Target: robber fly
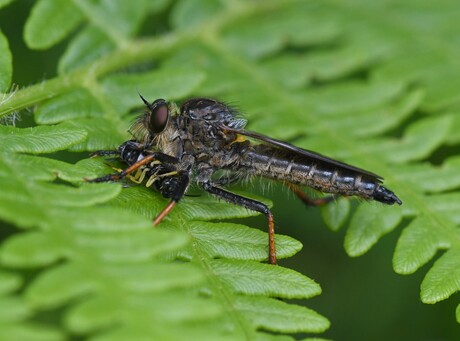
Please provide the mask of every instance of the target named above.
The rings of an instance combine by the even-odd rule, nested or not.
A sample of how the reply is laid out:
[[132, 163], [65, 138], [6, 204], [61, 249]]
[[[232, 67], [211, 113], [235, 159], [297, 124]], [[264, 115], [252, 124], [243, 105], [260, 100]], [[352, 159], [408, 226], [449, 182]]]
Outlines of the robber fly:
[[[332, 200], [336, 195], [355, 196], [388, 204], [402, 204], [401, 200], [391, 191], [383, 186], [381, 177], [373, 173], [329, 158], [322, 155], [264, 135], [245, 130], [246, 120], [240, 117], [238, 112], [224, 103], [209, 98], [193, 98], [188, 100], [179, 108], [173, 103], [169, 103], [162, 99], [158, 99], [151, 103], [140, 96], [147, 108], [144, 114], [138, 117], [131, 129], [134, 139], [123, 143], [116, 151], [96, 151], [96, 155], [116, 155], [129, 166], [122, 171], [88, 181], [95, 182], [116, 181], [128, 175], [135, 181], [157, 189], [165, 197], [170, 199], [169, 203], [158, 215], [153, 222], [156, 226], [167, 215], [186, 193], [190, 183], [194, 182], [205, 191], [223, 200], [263, 214], [267, 217], [269, 245], [268, 262], [276, 265], [276, 252], [274, 236], [274, 218], [268, 207], [261, 202], [227, 191], [224, 186], [246, 177], [260, 176], [282, 181], [307, 205], [322, 205]], [[302, 190], [301, 185], [334, 195], [325, 198], [311, 199]]]

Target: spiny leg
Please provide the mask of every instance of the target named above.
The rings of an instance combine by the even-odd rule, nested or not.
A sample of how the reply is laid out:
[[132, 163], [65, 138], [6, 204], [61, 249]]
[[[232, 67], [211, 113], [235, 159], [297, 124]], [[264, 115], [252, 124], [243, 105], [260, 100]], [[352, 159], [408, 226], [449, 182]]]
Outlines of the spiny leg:
[[147, 156], [122, 171], [97, 178], [93, 179], [84, 179], [88, 182], [104, 182], [117, 181], [121, 179], [143, 166], [150, 163], [155, 159], [155, 155], [151, 155]]
[[268, 260], [270, 264], [276, 265], [277, 261], [276, 254], [275, 235], [274, 226], [274, 220], [273, 215], [267, 206], [261, 202], [238, 195], [215, 186], [209, 182], [204, 182], [200, 184], [204, 190], [226, 201], [234, 204], [239, 205], [251, 210], [262, 213], [267, 217], [268, 229], [268, 243], [269, 249], [268, 256]]
[[310, 206], [322, 206], [327, 204], [336, 199], [338, 197], [335, 195], [331, 195], [326, 197], [320, 198], [311, 198], [299, 187], [293, 184], [289, 183], [286, 184], [293, 192], [305, 205]]

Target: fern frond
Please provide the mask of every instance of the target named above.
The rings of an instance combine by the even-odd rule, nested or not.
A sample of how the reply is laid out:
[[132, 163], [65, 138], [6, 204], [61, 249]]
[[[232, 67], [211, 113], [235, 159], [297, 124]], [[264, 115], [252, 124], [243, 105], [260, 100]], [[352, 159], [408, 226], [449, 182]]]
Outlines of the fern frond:
[[[0, 120], [32, 106], [36, 125], [26, 121], [17, 127], [0, 125], [0, 220], [7, 224], [0, 248], [0, 339], [59, 340], [69, 336], [102, 340], [147, 339], [202, 340], [238, 339], [271, 340], [292, 339], [287, 333], [321, 333], [330, 323], [316, 312], [279, 299], [307, 299], [321, 293], [318, 283], [292, 270], [261, 264], [267, 254], [266, 233], [224, 219], [249, 217], [255, 214], [205, 196], [185, 198], [158, 229], [151, 229], [151, 219], [165, 206], [165, 199], [141, 185], [121, 188], [120, 184], [87, 184], [82, 180], [113, 171], [103, 161], [69, 153], [115, 148], [130, 137], [127, 129], [140, 105], [136, 92], [152, 99], [180, 100], [196, 95], [213, 96], [241, 108], [249, 120], [251, 129], [281, 139], [297, 138], [296, 144], [378, 173], [405, 203], [400, 209], [363, 202], [356, 208], [343, 198], [322, 209], [324, 220], [333, 231], [348, 223], [344, 248], [350, 256], [360, 256], [398, 226], [404, 224], [393, 259], [395, 272], [410, 275], [434, 258], [439, 250], [447, 250], [433, 264], [422, 283], [421, 296], [424, 303], [436, 303], [459, 291], [460, 180], [458, 151], [460, 122], [458, 48], [451, 40], [460, 33], [456, 0], [391, 2], [271, 1], [264, 2], [187, 0], [177, 1], [77, 1], [37, 0], [24, 27], [24, 40], [29, 48], [45, 50], [60, 43], [65, 49], [56, 67], [57, 77], [8, 93], [13, 79], [12, 54], [6, 34], [0, 33]], [[302, 245], [288, 236], [277, 235], [279, 258], [292, 257]], [[460, 304], [456, 313], [460, 323]], [[0, 1], [1, 8], [10, 1]]]

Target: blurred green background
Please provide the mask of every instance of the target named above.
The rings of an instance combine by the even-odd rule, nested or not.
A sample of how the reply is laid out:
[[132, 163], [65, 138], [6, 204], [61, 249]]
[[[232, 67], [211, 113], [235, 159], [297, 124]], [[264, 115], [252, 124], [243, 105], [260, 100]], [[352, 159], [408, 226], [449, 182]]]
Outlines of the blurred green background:
[[[340, 340], [460, 340], [460, 326], [455, 322], [454, 312], [459, 298], [458, 294], [443, 302], [433, 305], [421, 304], [419, 296], [419, 287], [424, 275], [433, 262], [427, 264], [415, 274], [410, 276], [400, 276], [393, 273], [391, 261], [397, 239], [401, 231], [400, 228], [386, 236], [368, 253], [362, 257], [354, 259], [348, 257], [343, 248], [344, 229], [338, 233], [330, 232], [323, 223], [318, 209], [305, 207], [285, 190], [276, 185], [270, 191], [262, 191], [254, 184], [253, 189], [258, 194], [271, 198], [274, 203], [274, 213], [278, 227], [278, 233], [287, 234], [301, 241], [304, 246], [303, 250], [296, 256], [280, 263], [306, 274], [321, 284], [324, 292], [321, 296], [308, 300], [308, 306], [329, 318], [333, 326], [322, 337]], [[13, 53], [14, 73], [14, 83], [21, 87], [33, 84], [56, 75], [55, 65], [64, 48], [66, 41], [46, 51], [32, 51], [25, 46], [22, 37], [23, 26], [33, 2], [21, 0], [0, 11], [0, 28], [8, 38]], [[243, 220], [254, 226], [264, 226], [263, 217], [257, 217]], [[31, 116], [23, 111], [19, 125], [30, 125]], [[79, 155], [62, 155], [65, 160], [74, 161]], [[2, 225], [1, 231], [5, 231]]]

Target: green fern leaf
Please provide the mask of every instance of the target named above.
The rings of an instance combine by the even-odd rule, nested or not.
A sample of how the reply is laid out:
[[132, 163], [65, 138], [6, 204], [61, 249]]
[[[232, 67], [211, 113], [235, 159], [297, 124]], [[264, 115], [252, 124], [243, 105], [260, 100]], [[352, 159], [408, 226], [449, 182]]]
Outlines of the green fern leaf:
[[[33, 5], [24, 27], [24, 40], [29, 48], [44, 50], [55, 59], [57, 76], [7, 94], [14, 80], [12, 69], [15, 45], [8, 34], [0, 33], [0, 119], [6, 125], [0, 125], [0, 220], [6, 224], [0, 246], [0, 340], [60, 340], [68, 337], [101, 340], [152, 339], [191, 340], [292, 340], [288, 333], [319, 333], [329, 328], [329, 321], [314, 311], [280, 299], [309, 299], [322, 291], [315, 281], [293, 270], [259, 263], [267, 258], [267, 233], [225, 219], [246, 218], [256, 214], [204, 195], [184, 198], [157, 230], [150, 223], [167, 202], [144, 186], [112, 184], [88, 184], [83, 181], [110, 172], [119, 164], [85, 157], [89, 151], [114, 148], [131, 137], [128, 130], [134, 115], [142, 107], [137, 92], [151, 99], [181, 100], [193, 96], [217, 97], [242, 109], [249, 120], [249, 128], [280, 139], [296, 139], [295, 144], [381, 174], [386, 184], [405, 202], [401, 208], [365, 203], [354, 205], [342, 198], [320, 210], [325, 222], [334, 232], [345, 225], [345, 252], [354, 257], [368, 252], [383, 236], [403, 225], [393, 258], [394, 271], [410, 275], [432, 260], [439, 250], [446, 250], [429, 269], [421, 285], [421, 300], [426, 303], [436, 303], [459, 291], [459, 268], [460, 181], [458, 149], [460, 139], [458, 47], [453, 43], [460, 32], [456, 0], [391, 2], [251, 1], [168, 0], [156, 1], [76, 1], [38, 0]], [[290, 258], [302, 248], [299, 242], [287, 236], [276, 235], [278, 258]], [[18, 123], [17, 112], [32, 107], [35, 124], [28, 119]], [[242, 193], [270, 205], [269, 201], [252, 194]], [[24, 66], [18, 60], [14, 62], [18, 71]], [[0, 1], [0, 9], [6, 6], [10, 1]], [[460, 323], [460, 304], [455, 313]]]
[[0, 273], [0, 294], [3, 295], [12, 292], [17, 289], [19, 288], [22, 283], [21, 277], [13, 273], [7, 271], [1, 270]]
[[421, 298], [424, 303], [435, 303], [447, 298], [459, 290], [459, 271], [457, 265], [458, 264], [459, 250], [453, 249], [447, 252], [439, 259], [436, 262], [427, 274], [421, 286]]
[[14, 127], [4, 126], [0, 126], [0, 131], [1, 135], [0, 140], [0, 146], [3, 152], [41, 153], [50, 153], [67, 148], [78, 142], [83, 141], [86, 137], [86, 131], [77, 129], [64, 128], [60, 129], [56, 129], [53, 127], [44, 126], [25, 129], [18, 129]]
[[[82, 22], [83, 17], [78, 8], [71, 2], [62, 2], [54, 0], [41, 0], [36, 3], [26, 24], [24, 34], [24, 38], [26, 42], [31, 48], [40, 49], [44, 49], [48, 48], [62, 40]], [[56, 29], [58, 27], [61, 29]]]
[[373, 206], [371, 208], [361, 205], [351, 220], [345, 239], [345, 249], [350, 256], [358, 256], [363, 254], [369, 250], [383, 235], [391, 231], [402, 219], [402, 212], [398, 207], [388, 212], [382, 211], [381, 207]]
[[269, 298], [259, 297], [244, 298], [240, 297], [235, 302], [235, 308], [243, 313], [250, 321], [253, 326], [257, 328], [262, 328], [280, 332], [321, 332], [328, 328], [329, 323], [326, 319], [315, 312], [305, 307], [289, 305], [287, 303]]
[[[214, 223], [198, 221], [191, 221], [188, 228], [191, 235], [198, 245], [207, 256], [214, 258], [223, 258], [265, 261], [267, 255], [267, 238], [266, 233], [243, 225], [224, 223]], [[279, 247], [278, 258], [284, 258], [292, 256], [300, 250], [302, 246], [299, 242], [287, 236], [279, 235], [275, 235], [276, 243]], [[211, 201], [208, 207], [212, 207], [221, 217], [226, 213], [221, 209], [226, 209], [227, 204], [223, 207], [214, 205]], [[190, 259], [192, 250], [186, 249], [181, 252], [181, 256]], [[237, 215], [237, 211], [233, 210], [229, 213]], [[206, 216], [202, 216], [198, 219], [206, 219]]]
[[[223, 285], [228, 286], [238, 293], [242, 294], [266, 296], [271, 296], [287, 298], [309, 298], [320, 294], [321, 290], [319, 286], [313, 281], [291, 270], [279, 267], [272, 267], [266, 264], [224, 260], [215, 260], [210, 263], [211, 270], [221, 279]], [[278, 278], [283, 278], [283, 287], [279, 286]], [[233, 275], [238, 272], [237, 278]]]

